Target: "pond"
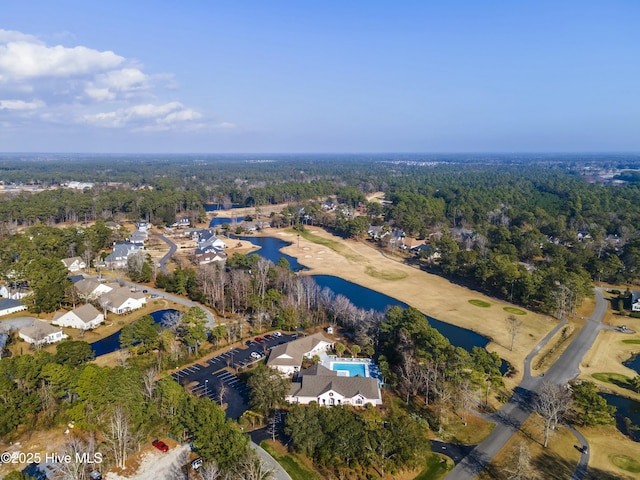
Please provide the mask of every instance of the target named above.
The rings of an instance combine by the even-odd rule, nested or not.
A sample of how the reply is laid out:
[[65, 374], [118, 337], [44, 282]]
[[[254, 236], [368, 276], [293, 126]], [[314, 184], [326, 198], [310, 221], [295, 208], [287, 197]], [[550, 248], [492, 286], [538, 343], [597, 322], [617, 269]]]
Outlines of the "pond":
[[639, 374], [640, 376], [640, 355], [636, 355], [631, 358], [625, 362], [623, 362], [623, 365], [633, 370]]
[[[96, 356], [98, 356], [113, 352], [120, 349], [119, 339], [120, 337], [120, 330], [111, 335], [95, 342], [91, 343], [90, 345]], [[162, 326], [167, 316], [179, 311], [172, 309], [164, 309], [149, 314], [154, 320], [154, 321]]]
[[[335, 293], [346, 296], [356, 307], [364, 309], [372, 309], [384, 312], [391, 306], [399, 305], [405, 309], [408, 305], [393, 298], [367, 288], [334, 276], [324, 275], [313, 275], [312, 277], [321, 288], [327, 287]], [[474, 332], [428, 317], [429, 323], [441, 333], [455, 346], [459, 346], [470, 351], [475, 346], [483, 348], [489, 343], [488, 339]], [[278, 251], [282, 248], [290, 244], [276, 237], [253, 237], [244, 236], [237, 237], [262, 247], [255, 253], [277, 264], [279, 257], [286, 258], [295, 272], [306, 268], [298, 263], [296, 259]], [[503, 361], [501, 370], [504, 374], [508, 367], [507, 363]]]
[[285, 258], [289, 263], [292, 271], [297, 272], [295, 271], [307, 270], [307, 268], [299, 263], [296, 258], [280, 252], [279, 250], [290, 245], [292, 243], [273, 237], [238, 236], [233, 235], [229, 238], [234, 238], [248, 241], [257, 246], [261, 249], [249, 255], [258, 255], [276, 264], [280, 258]]
[[[633, 440], [640, 443], [640, 402], [629, 399], [621, 396], [610, 394], [601, 394], [606, 400], [609, 405], [613, 405], [617, 408], [616, 415], [615, 414], [617, 428], [624, 434], [628, 436]], [[630, 420], [632, 427], [630, 432], [625, 419], [626, 417]]]
[[[399, 306], [403, 308], [409, 307], [409, 305], [384, 294], [380, 293], [338, 277], [326, 275], [313, 275], [312, 277], [321, 288], [327, 287], [335, 293], [343, 295], [350, 299], [351, 303], [355, 306], [362, 309], [371, 309], [383, 312], [392, 306]], [[444, 336], [449, 340], [451, 344], [457, 347], [461, 347], [469, 351], [475, 346], [484, 348], [489, 342], [487, 338], [469, 330], [458, 327], [435, 319], [427, 316], [430, 325], [435, 328]]]
[[231, 226], [244, 220], [245, 216], [239, 216], [234, 218], [226, 217], [213, 217], [210, 222], [209, 228], [214, 228], [222, 225], [226, 223]]
[[[205, 204], [203, 205], [206, 212], [211, 212], [225, 209], [225, 205], [218, 203], [216, 204]], [[231, 209], [237, 208], [241, 208], [241, 206], [239, 205], [233, 205], [232, 204]]]

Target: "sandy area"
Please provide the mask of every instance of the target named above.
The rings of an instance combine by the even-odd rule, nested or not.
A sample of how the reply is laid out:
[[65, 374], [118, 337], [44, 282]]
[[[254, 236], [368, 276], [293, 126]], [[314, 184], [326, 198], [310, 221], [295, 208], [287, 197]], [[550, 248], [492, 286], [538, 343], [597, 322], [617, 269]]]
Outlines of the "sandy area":
[[[404, 264], [401, 259], [390, 259], [368, 243], [341, 239], [319, 228], [309, 227], [309, 231], [316, 236], [338, 242], [340, 246], [338, 253], [327, 246], [311, 242], [302, 237], [298, 240], [297, 235], [283, 230], [273, 230], [269, 232], [293, 243], [282, 251], [297, 258], [300, 263], [311, 269], [305, 274], [320, 274], [337, 275], [345, 279], [388, 295], [415, 307], [433, 318], [475, 331], [491, 339], [488, 349], [496, 352], [518, 369], [520, 378], [524, 358], [541, 338], [557, 323], [554, 319], [528, 311], [525, 315], [517, 316], [524, 322], [516, 339], [513, 353], [509, 350], [510, 338], [505, 320], [511, 314], [503, 310], [510, 304], [452, 283], [443, 278]], [[490, 303], [488, 308], [477, 307], [468, 302], [473, 299], [480, 300]]]
[[105, 480], [145, 480], [172, 479], [185, 478], [182, 474], [182, 467], [187, 464], [189, 460], [190, 450], [187, 445], [178, 445], [172, 448], [167, 452], [163, 452], [153, 449], [148, 449], [141, 454], [139, 466], [135, 473], [126, 475], [109, 472], [105, 475]]

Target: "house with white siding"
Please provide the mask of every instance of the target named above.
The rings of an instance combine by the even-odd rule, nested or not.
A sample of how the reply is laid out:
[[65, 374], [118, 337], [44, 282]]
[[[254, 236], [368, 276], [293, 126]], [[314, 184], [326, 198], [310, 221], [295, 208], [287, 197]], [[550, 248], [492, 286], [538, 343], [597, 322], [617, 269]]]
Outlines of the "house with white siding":
[[100, 296], [99, 301], [101, 306], [110, 312], [117, 314], [125, 314], [143, 307], [146, 303], [146, 294], [139, 292], [131, 292], [127, 287], [121, 287], [112, 290]]
[[31, 344], [38, 345], [49, 343], [56, 343], [68, 337], [60, 328], [57, 328], [44, 321], [33, 319], [32, 323], [19, 329], [18, 333], [20, 338]]
[[95, 328], [104, 322], [104, 315], [93, 306], [90, 304], [86, 304], [71, 311], [65, 312], [59, 312], [55, 314], [51, 324], [59, 326], [74, 328], [82, 330], [89, 330]]
[[77, 272], [82, 270], [86, 268], [86, 264], [82, 258], [78, 256], [74, 257], [62, 259], [62, 261], [66, 268], [71, 272]]
[[27, 306], [23, 304], [19, 301], [14, 299], [0, 299], [0, 316], [8, 315], [17, 312], [26, 310]]
[[266, 363], [266, 365], [279, 371], [285, 374], [293, 374], [300, 370], [301, 365], [304, 358], [311, 358], [315, 355], [329, 350], [333, 345], [333, 341], [327, 338], [319, 332], [272, 348]]

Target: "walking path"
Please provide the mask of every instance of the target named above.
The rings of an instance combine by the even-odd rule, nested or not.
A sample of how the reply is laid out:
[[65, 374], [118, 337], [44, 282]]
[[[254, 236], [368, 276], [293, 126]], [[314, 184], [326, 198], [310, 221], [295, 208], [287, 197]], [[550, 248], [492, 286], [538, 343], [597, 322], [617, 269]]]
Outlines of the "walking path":
[[[513, 396], [494, 416], [497, 422], [496, 426], [489, 436], [458, 464], [454, 468], [446, 478], [450, 480], [472, 480], [490, 463], [493, 458], [507, 443], [531, 414], [531, 401], [541, 388], [542, 384], [542, 377], [531, 377], [529, 367], [531, 358], [551, 337], [554, 332], [550, 332], [526, 359], [530, 360], [525, 364], [525, 375], [521, 384], [515, 391]], [[579, 374], [579, 365], [583, 357], [592, 345], [598, 333], [603, 327], [601, 323], [607, 308], [607, 304], [600, 289], [596, 289], [596, 308], [583, 327], [560, 357], [548, 370], [544, 378], [545, 382], [563, 385]], [[582, 455], [571, 480], [582, 480], [586, 473], [589, 457], [589, 453]], [[588, 446], [585, 438], [573, 429], [581, 445]]]

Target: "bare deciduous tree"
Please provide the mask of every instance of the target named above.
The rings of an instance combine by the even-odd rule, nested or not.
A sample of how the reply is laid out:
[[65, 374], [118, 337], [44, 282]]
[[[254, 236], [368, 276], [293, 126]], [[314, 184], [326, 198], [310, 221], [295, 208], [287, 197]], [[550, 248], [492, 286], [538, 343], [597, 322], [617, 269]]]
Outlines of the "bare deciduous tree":
[[218, 480], [224, 478], [220, 469], [214, 461], [208, 461], [203, 464], [198, 470], [199, 475], [202, 477], [202, 480]]
[[507, 319], [507, 324], [510, 337], [510, 350], [513, 351], [515, 340], [519, 332], [522, 325], [522, 321], [513, 315], [510, 315]]
[[130, 428], [129, 419], [123, 407], [118, 405], [114, 408], [104, 435], [105, 440], [112, 454], [115, 465], [119, 468], [124, 468], [132, 441], [132, 434]]
[[143, 382], [143, 393], [149, 400], [153, 399], [156, 386], [157, 386], [156, 377], [158, 373], [158, 369], [155, 367], [150, 367], [143, 372], [142, 376]]
[[505, 469], [508, 480], [535, 480], [537, 477], [534, 469], [531, 464], [531, 454], [526, 445], [522, 441], [515, 446], [517, 447], [509, 453], [508, 465]]
[[534, 403], [534, 412], [541, 417], [544, 423], [544, 437], [543, 446], [546, 448], [548, 444], [550, 430], [557, 424], [565, 413], [569, 410], [571, 401], [571, 392], [564, 385], [560, 385], [544, 382], [540, 392], [537, 396]]

